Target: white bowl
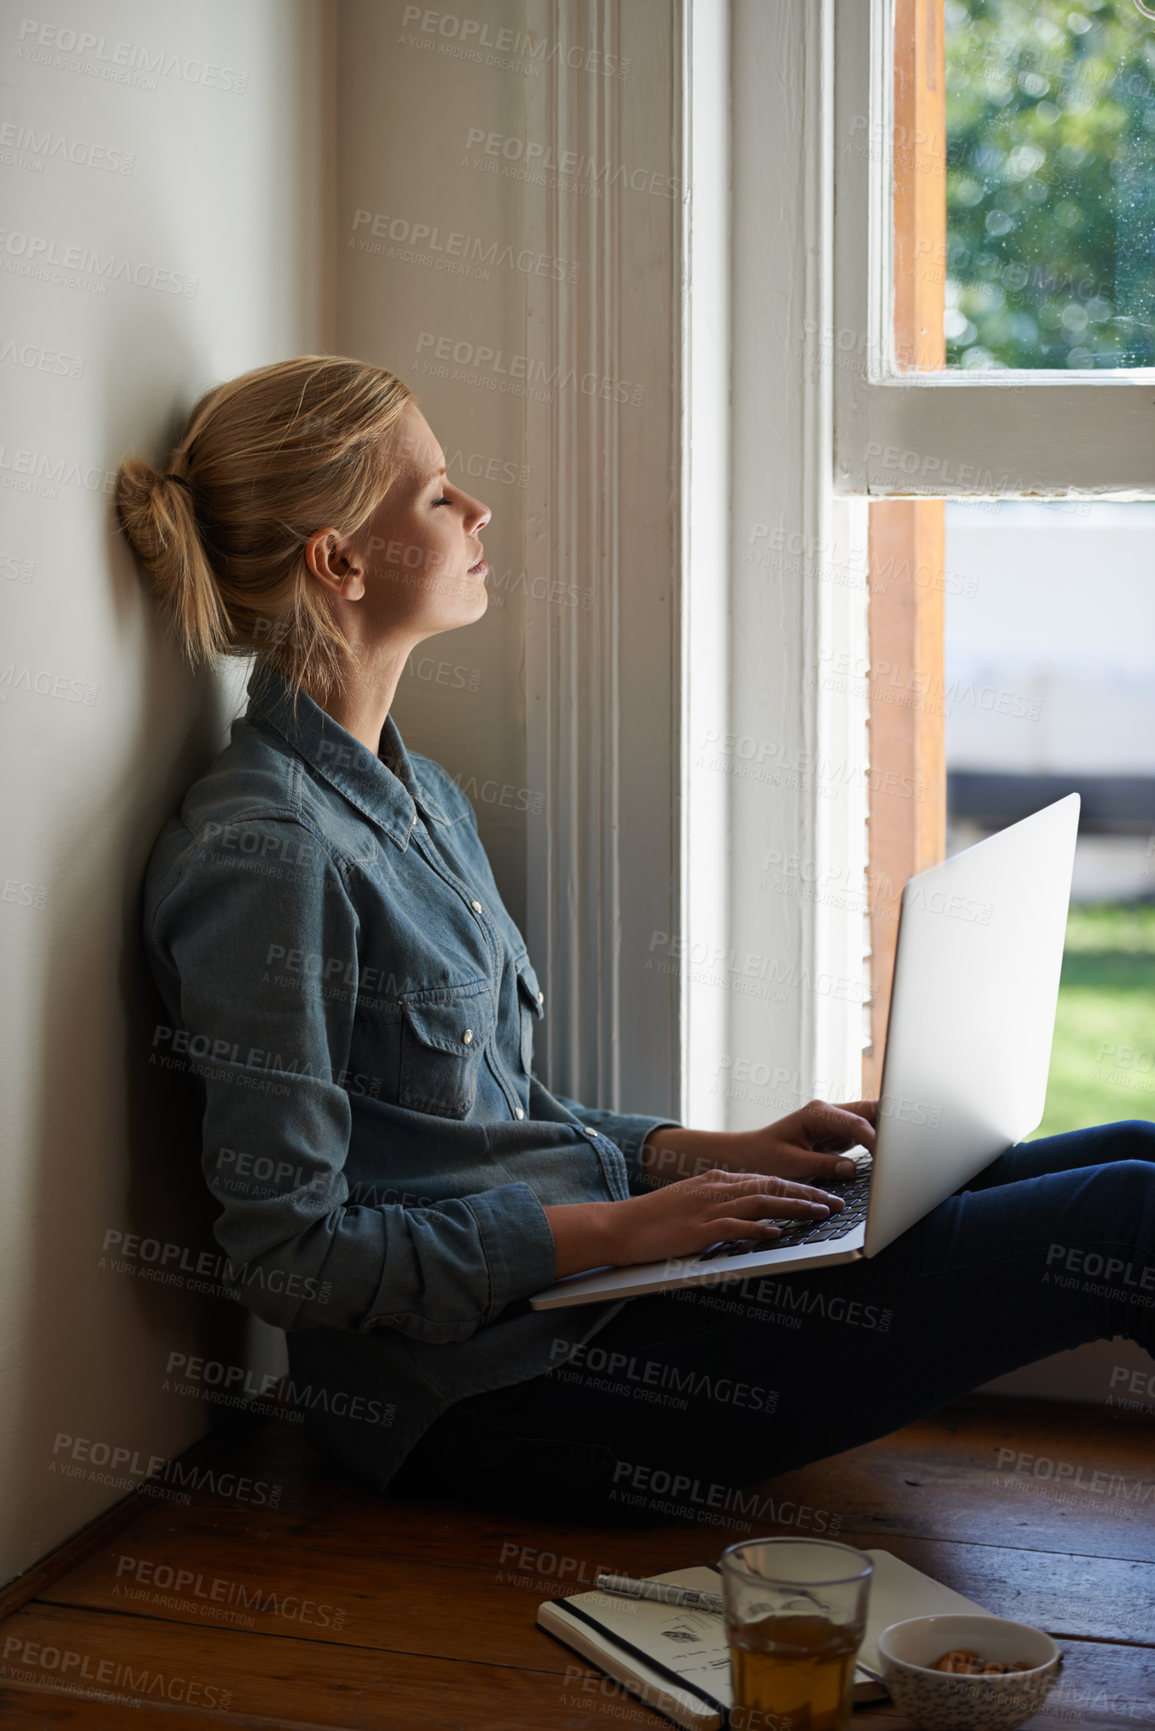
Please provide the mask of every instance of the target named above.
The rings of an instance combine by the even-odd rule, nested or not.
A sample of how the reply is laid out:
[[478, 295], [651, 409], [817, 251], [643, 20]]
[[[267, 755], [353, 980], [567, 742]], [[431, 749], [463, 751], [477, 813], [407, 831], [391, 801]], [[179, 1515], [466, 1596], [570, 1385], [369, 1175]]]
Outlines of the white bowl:
[[[1057, 1677], [1062, 1654], [1050, 1636], [1032, 1626], [988, 1615], [950, 1615], [914, 1617], [888, 1626], [877, 1639], [883, 1677], [895, 1705], [926, 1731], [1013, 1731], [1039, 1712]], [[944, 1652], [960, 1648], [977, 1651], [983, 1659], [1005, 1662], [1030, 1661], [1033, 1669], [996, 1675], [965, 1676], [933, 1670], [934, 1663]]]

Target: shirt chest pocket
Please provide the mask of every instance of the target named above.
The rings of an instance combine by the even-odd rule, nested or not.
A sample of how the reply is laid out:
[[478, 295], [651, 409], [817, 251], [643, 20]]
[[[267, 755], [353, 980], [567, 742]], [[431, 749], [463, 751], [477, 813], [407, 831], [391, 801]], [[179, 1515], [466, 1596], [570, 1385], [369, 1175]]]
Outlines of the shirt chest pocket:
[[523, 956], [517, 963], [517, 974], [519, 1003], [522, 1065], [528, 1075], [532, 1070], [535, 1026], [544, 1016], [543, 997], [536, 974], [527, 956]]
[[399, 1105], [453, 1119], [466, 1116], [475, 1102], [483, 1055], [495, 1029], [495, 1013], [492, 992], [487, 982], [459, 987], [438, 988], [406, 994], [399, 1000], [402, 1012]]

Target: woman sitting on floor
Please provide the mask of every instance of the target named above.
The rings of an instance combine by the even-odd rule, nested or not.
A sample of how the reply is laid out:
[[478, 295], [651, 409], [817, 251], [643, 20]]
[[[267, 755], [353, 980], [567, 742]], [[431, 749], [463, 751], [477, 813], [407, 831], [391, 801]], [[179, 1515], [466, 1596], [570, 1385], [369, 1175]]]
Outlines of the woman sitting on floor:
[[[479, 620], [488, 606], [481, 535], [491, 512], [448, 479], [441, 449], [407, 388], [388, 371], [340, 357], [304, 357], [262, 368], [204, 394], [162, 472], [130, 459], [118, 475], [117, 502], [126, 534], [193, 659], [255, 654], [247, 713], [156, 840], [145, 885], [147, 949], [164, 1001], [204, 1087], [203, 1173], [222, 1210], [214, 1228], [248, 1306], [287, 1332], [293, 1384], [308, 1389], [307, 1431], [322, 1452], [379, 1488], [423, 1488], [559, 1518], [644, 1520], [669, 1513], [656, 1483], [741, 1488], [887, 1432], [1004, 1372], [1081, 1342], [1122, 1335], [1153, 1349], [1155, 1292], [1050, 1278], [1055, 1246], [1149, 1270], [1155, 1262], [1155, 1132], [1148, 1122], [1116, 1124], [1015, 1146], [876, 1257], [781, 1279], [733, 1298], [699, 1288], [535, 1313], [529, 1296], [571, 1271], [692, 1254], [727, 1236], [774, 1241], [780, 1221], [823, 1217], [843, 1204], [823, 1189], [845, 1171], [841, 1151], [874, 1142], [875, 1105], [815, 1103], [757, 1132], [700, 1132], [659, 1117], [603, 1110], [550, 1094], [531, 1071], [542, 995], [521, 935], [502, 904], [467, 799], [443, 767], [406, 749], [390, 712], [407, 658], [423, 639]], [[760, 1400], [693, 1396], [679, 1414], [583, 1367], [594, 1343], [618, 1364], [673, 1366], [696, 1385], [759, 1388]]]

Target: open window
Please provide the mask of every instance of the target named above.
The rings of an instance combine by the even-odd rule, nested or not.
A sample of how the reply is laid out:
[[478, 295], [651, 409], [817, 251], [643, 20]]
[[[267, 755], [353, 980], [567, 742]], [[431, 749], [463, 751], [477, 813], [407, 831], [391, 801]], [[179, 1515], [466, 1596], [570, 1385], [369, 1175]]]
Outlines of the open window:
[[1155, 26], [1131, 0], [1097, 0], [1083, 7], [1013, 0], [886, 0], [838, 9], [834, 378], [838, 483], [870, 497], [870, 1022], [863, 1066], [864, 1089], [877, 1091], [892, 973], [898, 899], [905, 877], [942, 857], [947, 842], [945, 718], [952, 700], [944, 659], [944, 601], [958, 573], [949, 571], [942, 497], [1064, 495], [1068, 509], [1092, 510], [1079, 496], [1151, 493], [1155, 278], [1150, 240], [1155, 179]]

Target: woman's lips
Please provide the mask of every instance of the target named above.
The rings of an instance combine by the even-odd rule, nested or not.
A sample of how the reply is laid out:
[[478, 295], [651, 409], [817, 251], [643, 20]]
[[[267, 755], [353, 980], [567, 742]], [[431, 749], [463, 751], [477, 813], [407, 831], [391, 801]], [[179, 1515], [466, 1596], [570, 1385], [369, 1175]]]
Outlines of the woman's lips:
[[486, 577], [489, 573], [489, 567], [483, 554], [475, 564], [469, 567], [469, 574], [481, 577]]

